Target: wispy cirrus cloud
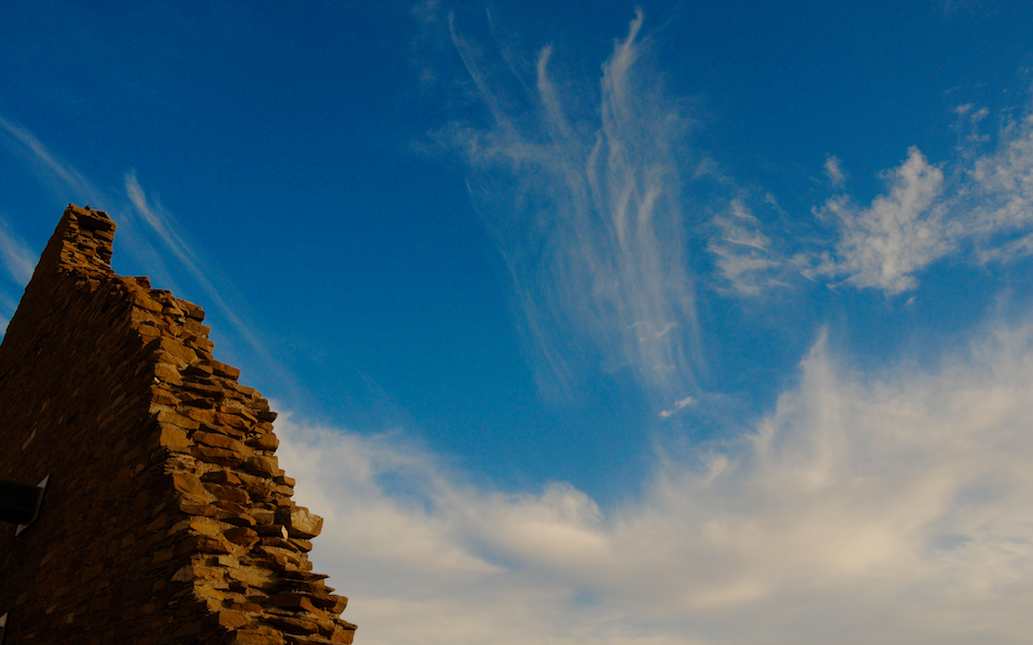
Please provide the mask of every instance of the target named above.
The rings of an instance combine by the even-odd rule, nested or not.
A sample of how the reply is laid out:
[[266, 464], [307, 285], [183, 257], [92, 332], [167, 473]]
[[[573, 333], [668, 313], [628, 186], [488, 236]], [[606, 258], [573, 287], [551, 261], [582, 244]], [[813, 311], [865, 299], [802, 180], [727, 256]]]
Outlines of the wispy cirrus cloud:
[[46, 179], [56, 179], [63, 196], [70, 190], [74, 199], [84, 200], [92, 205], [99, 206], [104, 202], [102, 193], [83, 175], [73, 167], [62, 160], [46, 146], [28, 129], [0, 115], [0, 132], [14, 145], [14, 149], [28, 164], [36, 169]]
[[[246, 325], [229, 305], [206, 271], [202, 267], [201, 260], [179, 231], [174, 218], [159, 201], [152, 202], [137, 177], [135, 170], [131, 170], [122, 177], [125, 193], [134, 214], [169, 253], [176, 259], [179, 264], [234, 327], [251, 335]], [[248, 335], [248, 343], [253, 349], [259, 346], [257, 339]]]
[[[104, 191], [71, 164], [63, 160], [28, 129], [0, 116], [0, 134], [4, 134], [26, 164], [36, 169], [45, 183], [54, 186], [62, 200], [82, 200], [94, 206], [108, 210], [120, 225], [119, 239], [148, 269], [148, 273], [159, 277], [175, 288], [173, 275], [180, 272], [170, 270], [161, 249], [170, 254], [192, 283], [200, 289], [205, 298], [232, 327], [240, 339], [276, 374], [285, 388], [295, 393], [300, 392], [295, 379], [271, 354], [254, 329], [223, 294], [234, 289], [225, 278], [219, 278], [219, 285], [213, 280], [211, 268], [206, 266], [183, 234], [175, 217], [158, 201], [150, 198], [133, 169], [124, 174], [121, 190]], [[0, 259], [16, 283], [25, 284], [31, 276], [37, 255], [0, 223]]]
[[[49, 149], [28, 129], [0, 115], [0, 140], [42, 180], [56, 192], [96, 204], [101, 202], [100, 194], [93, 185], [73, 167], [62, 160]], [[0, 220], [0, 262], [3, 266], [10, 282], [20, 288], [25, 286], [32, 276], [40, 249], [36, 249], [20, 237], [11, 226], [18, 221], [6, 213]], [[15, 298], [5, 293], [0, 293], [0, 333], [4, 333], [16, 306]]]
[[[660, 79], [649, 64], [640, 11], [604, 62], [597, 90], [578, 95], [555, 81], [550, 70], [555, 48], [546, 45], [538, 53], [532, 82], [518, 84], [515, 94], [494, 81], [496, 67], [520, 75], [504, 61], [494, 65], [461, 34], [453, 16], [450, 20], [451, 37], [476, 96], [491, 117], [486, 127], [456, 122], [437, 135], [462, 153], [470, 169], [468, 188], [474, 203], [495, 237], [513, 279], [529, 335], [543, 365], [543, 381], [572, 385], [586, 360], [609, 371], [628, 370], [648, 394], [665, 400], [693, 385], [700, 365], [694, 279], [689, 270], [681, 189], [685, 138], [690, 120], [678, 103], [665, 97]], [[581, 110], [587, 95], [594, 98], [595, 109]]]
[[4, 223], [0, 220], [0, 260], [6, 270], [11, 281], [20, 286], [27, 284], [34, 270], [38, 253], [34, 252], [28, 245], [11, 232]]
[[773, 241], [764, 231], [761, 222], [742, 198], [732, 198], [726, 209], [712, 219], [712, 232], [706, 245], [713, 258], [718, 276], [716, 282], [719, 291], [733, 293], [739, 296], [756, 297], [767, 291], [786, 286], [785, 277], [786, 269], [784, 257]]
[[1033, 327], [1000, 324], [983, 326], [964, 349], [943, 356], [935, 368], [892, 366], [864, 374], [840, 367], [822, 335], [800, 364], [799, 384], [785, 391], [750, 433], [730, 443], [703, 450], [693, 463], [661, 456], [644, 492], [606, 509], [578, 489], [556, 481], [535, 491], [509, 492], [469, 481], [439, 458], [394, 436], [365, 437], [335, 428], [308, 425], [285, 414], [277, 424], [282, 464], [298, 479], [298, 498], [328, 514], [327, 530], [316, 543], [315, 560], [354, 598], [348, 611], [366, 640], [393, 644], [623, 643], [687, 645], [871, 643], [1018, 645], [1026, 642], [1033, 620], [1024, 608], [1033, 600], [1033, 519], [1017, 510], [1033, 505], [1033, 483], [1027, 463], [1033, 444], [1027, 421], [1033, 414], [1027, 391], [1033, 372]]
[[152, 275], [172, 285], [171, 274], [162, 257], [153, 247], [145, 235], [130, 224], [117, 192], [103, 190], [75, 167], [45, 144], [29, 129], [0, 116], [0, 133], [12, 147], [16, 157], [22, 161], [56, 197], [58, 203], [77, 202], [106, 210], [120, 224], [119, 244], [124, 244], [131, 254], [146, 263]]
[[273, 371], [285, 389], [297, 398], [300, 390], [295, 377], [278, 361], [273, 357], [265, 343], [259, 336], [253, 325], [249, 324], [223, 294], [235, 290], [228, 280], [222, 277], [216, 285], [211, 265], [205, 265], [178, 230], [174, 218], [160, 201], [150, 199], [138, 179], [135, 170], [131, 170], [124, 175], [125, 191], [135, 213], [173, 256], [206, 296], [207, 300], [217, 308], [219, 315], [229, 323], [237, 334], [263, 362], [267, 368]]

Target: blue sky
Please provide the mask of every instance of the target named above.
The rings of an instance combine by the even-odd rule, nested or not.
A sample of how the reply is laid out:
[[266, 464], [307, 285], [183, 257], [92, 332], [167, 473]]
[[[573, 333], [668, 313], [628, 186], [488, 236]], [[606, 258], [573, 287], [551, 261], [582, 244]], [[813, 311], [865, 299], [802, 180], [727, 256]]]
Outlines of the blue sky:
[[828, 634], [859, 629], [858, 642], [1019, 642], [1033, 625], [1014, 609], [1033, 592], [1014, 572], [1033, 569], [1033, 524], [1019, 512], [1033, 492], [1018, 455], [1029, 454], [1033, 224], [1033, 5], [1016, 2], [865, 3], [861, 6], [731, 3], [414, 3], [215, 3], [205, 8], [156, 3], [7, 3], [0, 13], [0, 312], [6, 321], [65, 203], [100, 205], [119, 220], [115, 269], [144, 275], [207, 308], [219, 354], [278, 404], [284, 464], [301, 479], [299, 494], [330, 520], [316, 559], [354, 600], [349, 612], [368, 642], [408, 643], [434, 625], [433, 643], [507, 643], [519, 633], [541, 643], [732, 643], [827, 642]]

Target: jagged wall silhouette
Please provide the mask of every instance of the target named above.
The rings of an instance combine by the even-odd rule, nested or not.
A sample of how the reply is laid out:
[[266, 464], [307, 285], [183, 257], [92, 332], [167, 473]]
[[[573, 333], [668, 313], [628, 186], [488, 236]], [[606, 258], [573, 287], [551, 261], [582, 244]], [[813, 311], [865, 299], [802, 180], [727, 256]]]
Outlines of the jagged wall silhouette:
[[13, 527], [0, 528], [0, 614], [8, 612], [7, 643], [233, 643], [244, 645], [351, 643], [356, 628], [339, 617], [348, 599], [332, 593], [306, 557], [323, 520], [291, 501], [294, 481], [277, 466], [274, 413], [259, 392], [238, 382], [239, 370], [215, 360], [202, 309], [138, 278], [117, 276], [110, 267], [115, 224], [104, 212], [69, 205], [48, 244], [0, 346], [0, 477], [31, 484], [50, 476], [42, 513], [36, 523], [16, 537]]

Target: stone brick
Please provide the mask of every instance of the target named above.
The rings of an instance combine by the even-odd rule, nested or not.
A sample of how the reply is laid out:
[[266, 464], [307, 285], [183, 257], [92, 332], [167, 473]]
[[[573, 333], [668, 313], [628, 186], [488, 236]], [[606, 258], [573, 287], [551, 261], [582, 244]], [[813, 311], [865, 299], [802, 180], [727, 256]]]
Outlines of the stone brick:
[[246, 453], [244, 454], [235, 450], [213, 447], [205, 445], [194, 444], [191, 450], [192, 454], [204, 461], [216, 464], [231, 465], [237, 465], [242, 463], [247, 457]]
[[212, 447], [221, 448], [242, 454], [246, 454], [250, 453], [242, 443], [232, 438], [221, 434], [204, 432], [196, 432], [193, 438], [197, 442]]
[[240, 370], [230, 365], [216, 361], [212, 361], [214, 373], [220, 376], [234, 380], [240, 377]]
[[159, 438], [159, 445], [171, 451], [180, 452], [188, 452], [191, 445], [186, 433], [183, 429], [170, 425], [161, 427]]
[[163, 409], [162, 406], [158, 406], [155, 416], [156, 420], [160, 423], [173, 425], [188, 430], [196, 429], [200, 426], [198, 422], [171, 409]]
[[252, 529], [245, 527], [234, 527], [227, 530], [224, 534], [229, 541], [242, 546], [249, 548], [259, 540], [258, 534]]
[[196, 352], [173, 338], [164, 335], [157, 344], [156, 349], [173, 360], [169, 362], [177, 363], [181, 365], [188, 365], [198, 360]]
[[255, 438], [248, 441], [248, 445], [259, 449], [273, 451], [277, 449], [279, 442], [275, 434], [268, 432], [257, 435]]
[[181, 410], [182, 414], [187, 417], [196, 421], [200, 424], [213, 424], [215, 421], [215, 414], [214, 410], [192, 406], [188, 406]]
[[250, 499], [245, 489], [239, 486], [226, 486], [219, 484], [206, 484], [206, 489], [218, 499], [232, 502], [242, 505], [249, 505]]
[[265, 630], [241, 630], [235, 631], [232, 639], [228, 641], [229, 645], [284, 645], [285, 641], [282, 632], [271, 629]]
[[275, 457], [257, 455], [248, 458], [244, 464], [245, 469], [255, 474], [271, 477], [275, 477], [279, 471], [278, 463]]
[[190, 498], [206, 500], [211, 500], [215, 498], [206, 490], [198, 477], [192, 473], [180, 472], [172, 473], [172, 478], [173, 488], [177, 491]]
[[313, 538], [320, 534], [323, 524], [323, 518], [311, 512], [306, 507], [296, 506], [288, 509], [282, 509], [277, 512], [277, 519], [287, 527], [290, 537], [306, 539]]

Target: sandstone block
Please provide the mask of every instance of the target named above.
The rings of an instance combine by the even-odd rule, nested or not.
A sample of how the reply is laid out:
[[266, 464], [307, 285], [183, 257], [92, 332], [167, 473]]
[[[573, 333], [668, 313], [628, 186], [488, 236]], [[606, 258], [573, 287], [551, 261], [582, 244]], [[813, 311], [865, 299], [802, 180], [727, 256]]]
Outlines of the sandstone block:
[[211, 482], [236, 486], [241, 484], [242, 480], [236, 472], [228, 469], [210, 471], [201, 477], [202, 481], [207, 482]]
[[205, 362], [197, 362], [189, 365], [184, 368], [182, 374], [192, 377], [200, 377], [203, 379], [209, 376], [213, 373], [213, 368]]
[[225, 531], [224, 535], [232, 543], [249, 548], [260, 539], [256, 531], [247, 527], [233, 527]]
[[173, 410], [158, 407], [156, 411], [156, 420], [160, 423], [173, 425], [188, 430], [193, 430], [199, 428], [199, 423], [196, 421]]
[[356, 629], [355, 625], [348, 623], [344, 625], [340, 625], [335, 629], [331, 637], [330, 642], [345, 645], [349, 645], [353, 643]]
[[268, 597], [268, 603], [273, 606], [315, 612], [319, 611], [312, 603], [310, 599], [307, 595], [296, 593], [278, 593]]
[[302, 558], [298, 553], [292, 550], [270, 546], [258, 546], [257, 551], [263, 554], [276, 564], [278, 568], [285, 569], [295, 569], [301, 566]]
[[271, 509], [259, 508], [251, 508], [250, 513], [255, 517], [257, 525], [264, 526], [275, 524], [275, 511]]
[[344, 596], [335, 594], [331, 596], [335, 601], [333, 606], [329, 610], [332, 614], [338, 615], [342, 613], [346, 608], [348, 604], [348, 598]]
[[229, 641], [229, 645], [285, 645], [284, 637], [281, 633], [275, 630], [267, 628], [258, 628], [254, 629], [239, 630], [233, 633], [232, 637]]
[[246, 448], [244, 444], [230, 437], [221, 434], [204, 432], [198, 432], [194, 434], [194, 440], [201, 444], [216, 448], [228, 450], [245, 455], [250, 454], [251, 451]]
[[205, 503], [214, 499], [207, 491], [198, 477], [192, 473], [180, 472], [172, 473], [173, 488], [189, 498], [200, 500]]
[[185, 431], [177, 426], [166, 425], [161, 427], [158, 441], [160, 446], [170, 451], [177, 452], [188, 452], [191, 444]]
[[205, 488], [219, 500], [227, 501], [244, 506], [251, 503], [247, 492], [238, 486], [227, 486], [219, 484], [208, 483]]
[[293, 546], [297, 549], [301, 551], [306, 553], [311, 551], [313, 547], [313, 543], [309, 540], [298, 538], [291, 538], [290, 541]]
[[178, 304], [180, 307], [188, 317], [199, 322], [204, 320], [205, 314], [204, 309], [195, 304], [185, 300], [179, 299]]
[[248, 441], [248, 445], [259, 449], [272, 451], [276, 450], [279, 444], [279, 441], [275, 434], [269, 432], [260, 434]]
[[182, 384], [182, 378], [178, 370], [173, 365], [166, 363], [157, 363], [154, 368], [155, 378], [163, 382], [174, 384]]
[[278, 461], [275, 457], [256, 455], [247, 459], [244, 463], [245, 469], [255, 474], [270, 477], [274, 477], [279, 473]]
[[172, 359], [168, 362], [177, 363], [184, 366], [195, 362], [199, 359], [196, 352], [178, 341], [164, 335], [158, 343], [158, 348], [160, 352]]
[[224, 609], [218, 612], [218, 624], [223, 627], [229, 630], [236, 630], [249, 624], [250, 621], [244, 612], [230, 609]]
[[247, 453], [242, 453], [235, 450], [231, 450], [203, 445], [194, 445], [191, 450], [191, 453], [200, 459], [207, 462], [224, 465], [238, 465], [247, 459]]
[[212, 365], [214, 373], [225, 378], [236, 380], [240, 374], [240, 370], [230, 365], [217, 361], [212, 361]]
[[310, 539], [319, 535], [323, 525], [323, 518], [311, 512], [307, 508], [298, 506], [285, 509], [280, 509], [277, 513], [277, 519], [286, 526], [289, 536], [295, 538]]
[[215, 421], [215, 414], [214, 410], [196, 406], [184, 406], [184, 409], [181, 410], [182, 414], [202, 424], [213, 424]]
[[275, 587], [276, 581], [275, 573], [265, 568], [256, 566], [240, 566], [235, 568], [227, 569], [227, 575], [231, 578], [241, 582], [248, 586], [260, 589], [271, 589]]
[[270, 615], [265, 617], [265, 621], [272, 625], [294, 634], [311, 634], [319, 631], [319, 624], [315, 621], [293, 616]]

